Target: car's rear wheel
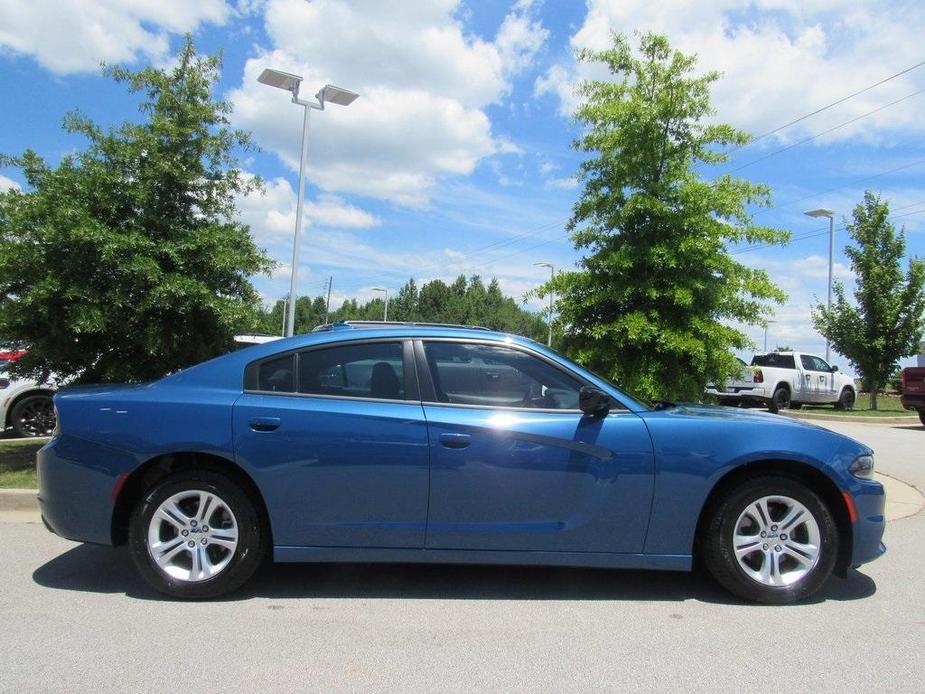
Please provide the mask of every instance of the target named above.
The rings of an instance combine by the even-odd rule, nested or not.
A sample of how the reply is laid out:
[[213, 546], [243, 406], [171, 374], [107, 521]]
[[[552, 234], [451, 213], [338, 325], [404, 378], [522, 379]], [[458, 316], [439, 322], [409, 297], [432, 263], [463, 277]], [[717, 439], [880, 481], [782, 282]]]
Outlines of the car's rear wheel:
[[918, 415], [922, 424], [925, 425], [925, 409], [922, 409], [918, 410]]
[[774, 392], [768, 407], [770, 412], [775, 413], [782, 409], [787, 409], [790, 405], [790, 392], [786, 387], [780, 386]]
[[257, 569], [266, 551], [266, 534], [255, 504], [244, 490], [223, 475], [209, 471], [185, 471], [170, 476], [152, 488], [137, 505], [130, 519], [129, 542], [134, 562], [144, 579], [158, 591], [173, 597], [194, 599], [211, 598], [232, 592], [245, 583]]
[[850, 388], [844, 388], [840, 394], [838, 401], [834, 405], [835, 409], [842, 410], [849, 410], [853, 409], [855, 402], [855, 392]]
[[790, 477], [768, 475], [748, 479], [725, 494], [713, 507], [701, 541], [704, 563], [717, 581], [735, 595], [753, 601], [775, 604], [791, 603], [805, 598], [816, 592], [831, 575], [838, 552], [838, 530], [832, 514], [823, 501], [803, 483]]
[[56, 421], [52, 397], [45, 394], [38, 394], [25, 397], [18, 401], [11, 412], [11, 424], [17, 436], [24, 437], [30, 437], [51, 436], [54, 430]]

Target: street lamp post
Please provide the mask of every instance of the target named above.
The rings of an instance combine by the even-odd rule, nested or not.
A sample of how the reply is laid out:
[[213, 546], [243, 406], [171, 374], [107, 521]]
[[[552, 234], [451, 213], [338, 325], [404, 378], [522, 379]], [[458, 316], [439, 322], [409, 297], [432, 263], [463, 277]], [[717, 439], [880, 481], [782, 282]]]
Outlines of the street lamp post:
[[372, 291], [380, 292], [384, 293], [384, 316], [383, 321], [386, 322], [388, 321], [389, 293], [388, 288], [377, 287], [373, 287]]
[[[554, 295], [552, 289], [550, 289], [549, 298], [548, 337], [547, 346], [551, 348], [552, 338], [552, 323], [553, 317]], [[536, 262], [533, 266], [550, 268], [550, 281], [553, 281], [555, 272], [553, 265], [547, 262]]]
[[299, 185], [294, 236], [288, 309], [287, 314], [285, 336], [290, 336], [294, 334], [296, 283], [299, 256], [304, 194], [304, 177], [308, 154], [308, 137], [310, 114], [311, 109], [323, 110], [327, 102], [347, 106], [357, 98], [357, 94], [329, 84], [320, 89], [315, 96], [316, 102], [299, 99], [299, 91], [302, 77], [272, 69], [265, 69], [257, 79], [261, 83], [291, 92], [292, 102], [303, 107], [304, 111], [302, 133], [299, 172]]
[[777, 321], [769, 320], [764, 323], [764, 352], [767, 353], [768, 349], [768, 343], [767, 339], [768, 331], [768, 325]]
[[[826, 217], [829, 219], [829, 250], [828, 273], [828, 286], [827, 309], [831, 310], [831, 304], [833, 277], [834, 236], [834, 224], [835, 212], [831, 210], [823, 208], [808, 210], [805, 214], [813, 218]], [[826, 362], [830, 362], [830, 344], [828, 338], [826, 338]]]

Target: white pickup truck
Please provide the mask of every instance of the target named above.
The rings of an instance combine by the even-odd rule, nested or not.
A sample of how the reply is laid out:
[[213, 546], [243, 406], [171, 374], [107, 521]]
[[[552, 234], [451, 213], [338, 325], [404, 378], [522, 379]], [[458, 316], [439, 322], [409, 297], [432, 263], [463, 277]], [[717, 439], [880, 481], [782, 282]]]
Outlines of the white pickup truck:
[[741, 377], [720, 387], [708, 386], [707, 393], [718, 398], [721, 404], [757, 404], [767, 406], [772, 413], [785, 408], [799, 409], [804, 404], [832, 404], [837, 409], [852, 409], [856, 398], [854, 381], [818, 356], [797, 352], [773, 352], [754, 356], [750, 367], [744, 368]]

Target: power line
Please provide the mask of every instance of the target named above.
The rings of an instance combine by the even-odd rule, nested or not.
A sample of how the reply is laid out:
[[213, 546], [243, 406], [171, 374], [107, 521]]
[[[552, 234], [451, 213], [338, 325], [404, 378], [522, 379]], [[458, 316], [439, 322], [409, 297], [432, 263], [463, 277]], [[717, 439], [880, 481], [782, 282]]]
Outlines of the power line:
[[762, 134], [752, 139], [746, 145], [742, 145], [730, 151], [731, 152], [737, 151], [743, 147], [753, 144], [763, 139], [814, 116], [875, 88], [905, 74], [925, 65], [925, 60], [917, 63], [868, 86], [841, 98], [829, 104], [797, 118]]
[[900, 103], [915, 96], [925, 93], [925, 89], [921, 89], [856, 117], [796, 142], [738, 166], [725, 172], [720, 175], [727, 175], [738, 171], [802, 145], [841, 128]]

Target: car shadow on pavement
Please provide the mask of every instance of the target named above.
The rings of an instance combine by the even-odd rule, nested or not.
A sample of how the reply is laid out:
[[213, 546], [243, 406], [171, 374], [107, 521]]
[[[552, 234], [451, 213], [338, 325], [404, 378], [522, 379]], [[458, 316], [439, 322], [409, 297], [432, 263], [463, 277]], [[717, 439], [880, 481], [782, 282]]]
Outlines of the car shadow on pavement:
[[[249, 584], [226, 600], [235, 601], [255, 598], [294, 599], [314, 598], [508, 600], [592, 600], [681, 601], [691, 599], [707, 603], [741, 604], [703, 573], [618, 570], [554, 567], [412, 564], [268, 564], [262, 568]], [[137, 575], [127, 549], [80, 545], [49, 561], [34, 571], [33, 580], [41, 586], [62, 590], [102, 593], [123, 593], [134, 599], [168, 600], [153, 590]], [[860, 571], [851, 570], [846, 580], [834, 578], [807, 603], [864, 599], [876, 593], [876, 583]]]

